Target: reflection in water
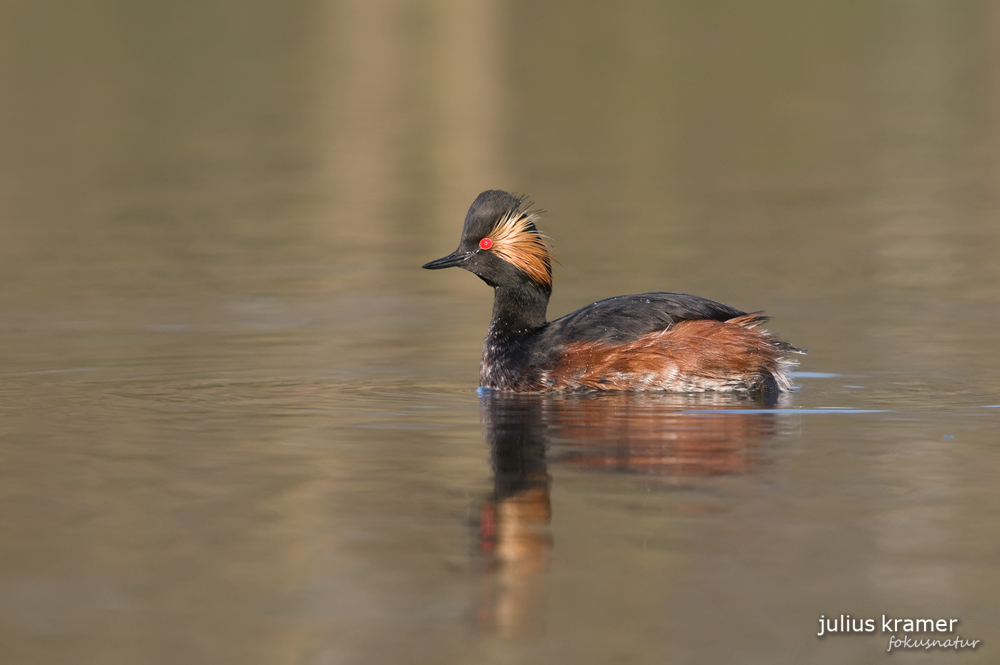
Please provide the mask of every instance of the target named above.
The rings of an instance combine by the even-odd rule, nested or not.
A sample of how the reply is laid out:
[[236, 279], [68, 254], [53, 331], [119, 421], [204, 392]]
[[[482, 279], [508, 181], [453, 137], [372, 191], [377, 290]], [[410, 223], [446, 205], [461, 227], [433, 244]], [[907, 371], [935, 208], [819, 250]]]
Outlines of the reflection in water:
[[506, 635], [540, 631], [545, 603], [545, 574], [553, 542], [550, 529], [552, 515], [550, 498], [551, 480], [547, 466], [547, 447], [552, 449], [554, 462], [571, 467], [657, 475], [665, 477], [689, 477], [752, 473], [761, 463], [763, 445], [778, 432], [777, 415], [761, 409], [765, 404], [746, 397], [718, 394], [689, 395], [636, 393], [566, 394], [520, 394], [483, 390], [480, 405], [494, 473], [494, 491], [480, 511], [479, 547], [485, 558], [484, 597], [479, 610], [480, 626]]
[[576, 467], [668, 476], [699, 476], [749, 473], [761, 462], [761, 444], [777, 433], [778, 422], [774, 414], [760, 411], [762, 403], [745, 397], [722, 395], [648, 395], [623, 393], [604, 399], [597, 395], [579, 399], [560, 399], [552, 403], [546, 420], [556, 429], [555, 439], [559, 444], [559, 462]]
[[480, 401], [495, 479], [494, 491], [481, 510], [480, 547], [487, 560], [484, 583], [488, 586], [479, 613], [480, 624], [504, 634], [520, 633], [539, 628], [544, 606], [544, 574], [552, 544], [549, 524], [551, 519], [550, 482], [545, 458], [546, 428], [543, 418], [542, 402], [537, 395], [484, 391]]

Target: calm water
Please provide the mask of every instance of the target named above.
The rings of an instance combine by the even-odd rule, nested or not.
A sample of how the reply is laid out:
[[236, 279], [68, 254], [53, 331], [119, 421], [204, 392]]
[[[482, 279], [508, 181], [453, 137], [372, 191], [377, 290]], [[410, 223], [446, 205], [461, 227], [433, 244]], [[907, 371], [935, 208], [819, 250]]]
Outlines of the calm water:
[[[0, 662], [21, 664], [764, 663], [998, 662], [1000, 517], [1000, 14], [990, 2], [679, 3], [369, 2], [99, 2], [93, 4], [9, 2], [0, 7], [0, 509]], [[417, 267], [454, 249], [465, 210], [479, 191], [493, 186], [527, 193], [548, 212], [542, 224], [558, 251], [552, 317], [613, 294], [661, 290], [695, 293], [774, 316], [772, 330], [805, 349], [797, 392], [773, 408], [738, 400], [657, 395], [506, 396], [477, 393], [478, 359], [491, 304], [489, 289], [466, 272], [423, 272]], [[960, 619], [955, 632], [978, 647], [888, 654], [880, 617]], [[874, 632], [817, 637], [820, 617], [876, 618]]]

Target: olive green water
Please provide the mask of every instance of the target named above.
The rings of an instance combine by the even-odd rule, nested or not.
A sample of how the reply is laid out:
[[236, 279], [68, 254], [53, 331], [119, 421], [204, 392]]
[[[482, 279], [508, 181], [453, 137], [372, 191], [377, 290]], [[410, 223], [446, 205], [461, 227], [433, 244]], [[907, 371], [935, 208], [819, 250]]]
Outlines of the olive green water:
[[[6, 3], [0, 10], [0, 660], [11, 664], [767, 663], [1000, 662], [1000, 517], [1000, 12], [985, 2], [753, 3], [300, 2], [128, 3]], [[480, 190], [497, 187], [531, 194], [557, 250], [553, 317], [612, 294], [660, 290], [694, 293], [774, 316], [773, 331], [804, 348], [799, 391], [773, 408], [731, 400], [649, 395], [505, 397], [474, 392], [491, 293], [467, 272], [423, 272], [417, 267], [454, 249], [465, 209]], [[888, 650], [882, 617], [960, 619], [955, 632], [977, 648]], [[820, 616], [876, 619], [873, 632], [818, 636]]]

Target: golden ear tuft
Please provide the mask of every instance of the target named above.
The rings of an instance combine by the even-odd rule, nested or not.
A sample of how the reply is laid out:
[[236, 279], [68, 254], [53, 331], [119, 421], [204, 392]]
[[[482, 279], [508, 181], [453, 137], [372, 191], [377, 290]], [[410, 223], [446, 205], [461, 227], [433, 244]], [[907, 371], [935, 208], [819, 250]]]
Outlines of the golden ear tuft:
[[543, 236], [535, 229], [534, 222], [538, 217], [537, 213], [516, 208], [503, 216], [487, 237], [493, 241], [492, 251], [499, 257], [514, 265], [535, 282], [545, 286], [551, 286], [551, 266], [548, 246]]

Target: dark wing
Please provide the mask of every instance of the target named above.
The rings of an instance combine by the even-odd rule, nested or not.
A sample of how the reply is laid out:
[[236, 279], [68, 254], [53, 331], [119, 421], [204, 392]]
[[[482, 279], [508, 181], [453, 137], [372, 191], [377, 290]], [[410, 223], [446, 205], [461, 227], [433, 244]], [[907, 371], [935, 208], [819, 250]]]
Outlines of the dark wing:
[[724, 304], [697, 296], [672, 293], [647, 293], [615, 297], [596, 302], [549, 323], [539, 332], [543, 346], [557, 345], [573, 341], [606, 341], [610, 343], [626, 343], [631, 342], [648, 333], [668, 328], [683, 320], [696, 319], [709, 319], [724, 321], [746, 313]]

